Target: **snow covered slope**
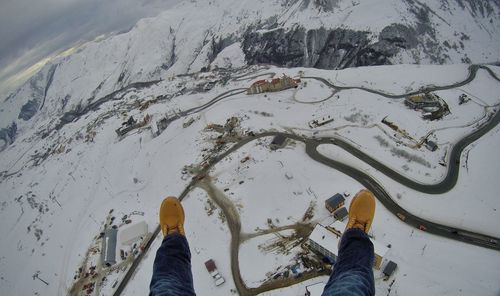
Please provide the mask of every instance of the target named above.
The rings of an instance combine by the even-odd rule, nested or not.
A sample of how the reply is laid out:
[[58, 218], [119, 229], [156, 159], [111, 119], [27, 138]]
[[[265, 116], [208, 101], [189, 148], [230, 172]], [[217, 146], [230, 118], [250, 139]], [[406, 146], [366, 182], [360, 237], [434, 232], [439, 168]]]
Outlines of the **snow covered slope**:
[[[0, 226], [0, 286], [6, 295], [64, 295], [70, 289], [79, 268], [112, 208], [117, 221], [123, 216], [139, 211], [152, 230], [156, 225], [158, 206], [164, 196], [180, 194], [193, 176], [189, 172], [206, 162], [207, 156], [228, 150], [238, 138], [218, 139], [219, 133], [205, 128], [210, 123], [225, 124], [232, 115], [239, 118], [238, 134], [276, 130], [290, 132], [307, 137], [332, 137], [346, 140], [400, 174], [422, 183], [433, 184], [441, 180], [448, 169], [437, 163], [448, 156], [455, 142], [488, 120], [500, 104], [500, 82], [481, 68], [471, 82], [436, 92], [447, 102], [452, 113], [437, 121], [424, 121], [419, 112], [407, 108], [400, 99], [393, 99], [359, 89], [363, 88], [393, 95], [400, 95], [426, 87], [448, 86], [467, 79], [469, 74], [467, 65], [433, 66], [398, 65], [354, 68], [339, 71], [297, 68], [252, 67], [233, 71], [220, 70], [186, 76], [182, 75], [153, 84], [128, 88], [115, 94], [107, 101], [46, 134], [35, 128], [27, 130], [11, 145], [1, 152], [0, 213], [3, 222]], [[325, 199], [337, 192], [356, 193], [362, 186], [359, 181], [308, 157], [303, 143], [290, 140], [284, 149], [269, 151], [270, 136], [253, 140], [225, 158], [208, 172], [212, 183], [235, 209], [242, 225], [239, 269], [248, 288], [255, 288], [295, 263], [304, 253], [300, 245], [284, 250], [278, 247], [281, 239], [293, 241], [307, 237], [308, 225], [332, 219], [323, 205]], [[392, 247], [388, 259], [398, 262], [398, 271], [389, 282], [383, 281], [379, 271], [375, 271], [377, 294], [426, 295], [495, 295], [498, 291], [499, 252], [426, 233], [404, 223], [379, 202], [372, 233], [376, 240]], [[327, 144], [319, 146], [319, 152], [365, 172], [380, 182], [397, 202], [407, 211], [436, 223], [498, 237], [498, 183], [484, 176], [493, 176], [498, 169], [496, 149], [500, 134], [497, 126], [469, 148], [462, 156], [458, 185], [447, 193], [436, 195], [425, 194], [401, 185], [337, 146]], [[235, 288], [230, 265], [230, 235], [224, 214], [201, 186], [189, 192], [183, 202], [187, 213], [186, 232], [191, 245], [195, 285], [198, 295], [230, 295]], [[303, 78], [300, 88], [267, 94], [249, 95], [237, 92], [254, 81], [282, 73], [293, 76], [318, 77], [349, 89], [336, 90], [313, 78]], [[173, 121], [160, 136], [153, 138], [148, 125], [119, 138], [114, 131], [130, 116], [141, 120], [147, 113], [157, 120], [165, 115], [171, 116], [190, 109], [193, 123], [183, 128], [184, 118]], [[151, 275], [153, 255], [160, 242], [158, 237], [124, 292], [128, 295], [146, 294]], [[380, 121], [388, 116], [415, 138], [430, 133], [440, 147], [434, 152], [416, 146], [397, 135]], [[203, 264], [209, 258], [214, 259], [227, 282], [222, 287], [215, 287]], [[112, 273], [100, 288], [103, 295], [109, 295], [122, 273]], [[335, 121], [315, 130], [308, 126], [309, 120], [329, 114]], [[266, 295], [299, 295], [308, 281]], [[274, 234], [260, 235], [260, 231], [271, 227], [290, 227]], [[460, 105], [457, 97], [465, 92], [472, 100]], [[216, 103], [198, 107], [215, 99]], [[304, 218], [309, 210], [313, 217]], [[490, 66], [498, 74], [500, 68]], [[230, 97], [220, 96], [229, 91]]]
[[[0, 216], [0, 289], [7, 295], [65, 295], [74, 282], [75, 273], [98, 236], [112, 208], [117, 217], [141, 211], [151, 230], [156, 226], [158, 206], [164, 196], [180, 194], [211, 153], [230, 148], [238, 136], [222, 143], [217, 132], [205, 129], [208, 123], [224, 124], [232, 115], [240, 118], [239, 136], [248, 132], [283, 131], [309, 138], [328, 137], [343, 139], [405, 177], [419, 183], [434, 184], [445, 178], [450, 151], [458, 140], [486, 123], [500, 106], [500, 67], [488, 66], [495, 76], [481, 67], [470, 73], [468, 63], [493, 63], [499, 61], [499, 1], [447, 0], [434, 1], [398, 0], [363, 1], [321, 0], [275, 0], [269, 1], [205, 0], [184, 2], [154, 18], [141, 20], [131, 31], [88, 44], [70, 56], [53, 61], [0, 104]], [[309, 158], [301, 141], [290, 141], [285, 149], [269, 152], [270, 137], [263, 137], [240, 148], [209, 171], [212, 183], [235, 209], [242, 224], [241, 271], [248, 288], [257, 287], [296, 260], [302, 250], [296, 246], [284, 252], [274, 246], [274, 236], [304, 238], [308, 225], [331, 219], [323, 206], [324, 199], [337, 192], [354, 193], [362, 187], [359, 181]], [[372, 235], [383, 244], [392, 244], [391, 257], [400, 267], [393, 284], [383, 281], [377, 272], [377, 294], [424, 295], [497, 295], [499, 252], [426, 233], [404, 223], [380, 203]], [[499, 127], [495, 128], [467, 148], [461, 157], [457, 187], [437, 196], [408, 189], [340, 148], [329, 144], [319, 145], [318, 152], [362, 171], [379, 181], [403, 208], [425, 220], [499, 238], [498, 183], [488, 179], [498, 171]], [[228, 254], [231, 236], [222, 210], [216, 206], [205, 188], [197, 187], [185, 196], [187, 234], [192, 246], [195, 286], [199, 295], [230, 295], [235, 288]], [[420, 113], [406, 108], [402, 101], [404, 94], [441, 86], [450, 86], [435, 92], [446, 101], [451, 113], [438, 121], [424, 121]], [[271, 94], [245, 95], [245, 89], [253, 82], [283, 73], [304, 80], [299, 88]], [[115, 131], [131, 116], [140, 121], [149, 113], [155, 121], [165, 116], [173, 120], [161, 135], [153, 139], [148, 124], [119, 138]], [[158, 238], [124, 293], [128, 295], [146, 294], [151, 273], [153, 254], [159, 243]], [[228, 283], [217, 289], [202, 264], [208, 258], [213, 258]], [[311, 129], [307, 122], [329, 114], [335, 121], [318, 129]], [[279, 291], [270, 291], [268, 295], [297, 295], [303, 293], [304, 283]], [[102, 295], [109, 294], [122, 272], [102, 284]], [[440, 147], [432, 153], [418, 143], [427, 136]], [[409, 140], [381, 122], [387, 118], [404, 129]], [[271, 226], [293, 227], [281, 233], [258, 235]], [[458, 97], [465, 93], [471, 100], [462, 105]], [[302, 218], [311, 209], [313, 218]], [[256, 265], [247, 258], [260, 258]], [[296, 224], [305, 221], [305, 230]], [[194, 174], [187, 173], [191, 164]]]

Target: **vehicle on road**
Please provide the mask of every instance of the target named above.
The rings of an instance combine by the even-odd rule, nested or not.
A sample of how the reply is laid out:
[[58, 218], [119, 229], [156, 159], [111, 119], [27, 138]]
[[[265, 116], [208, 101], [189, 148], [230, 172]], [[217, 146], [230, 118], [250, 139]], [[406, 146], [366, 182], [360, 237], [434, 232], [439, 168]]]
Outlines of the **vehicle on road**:
[[225, 281], [225, 279], [221, 276], [216, 267], [215, 262], [211, 259], [209, 259], [209, 260], [205, 262], [205, 265], [207, 270], [214, 280], [215, 281], [215, 285], [218, 286], [222, 285]]
[[406, 216], [400, 213], [397, 213], [398, 218], [402, 220], [403, 221], [407, 220], [406, 219]]

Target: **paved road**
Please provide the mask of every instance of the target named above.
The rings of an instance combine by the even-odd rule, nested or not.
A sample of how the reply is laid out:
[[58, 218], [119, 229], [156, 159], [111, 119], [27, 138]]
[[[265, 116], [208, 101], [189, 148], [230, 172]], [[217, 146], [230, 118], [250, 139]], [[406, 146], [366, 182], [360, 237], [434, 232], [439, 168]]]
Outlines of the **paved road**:
[[384, 92], [363, 87], [349, 86], [342, 86], [336, 85], [321, 77], [311, 76], [307, 76], [302, 78], [319, 80], [328, 86], [337, 90], [345, 90], [356, 89], [361, 90], [393, 99], [399, 99], [403, 98], [407, 96], [415, 95], [419, 94], [423, 92], [430, 92], [435, 91], [446, 90], [463, 86], [469, 83], [475, 79], [478, 69], [483, 69], [487, 71], [492, 77], [498, 80], [498, 78], [493, 71], [487, 67], [482, 65], [470, 65], [468, 69], [469, 73], [466, 79], [460, 82], [455, 83], [450, 85], [438, 86], [429, 86], [415, 91], [397, 95], [398, 94], [389, 94]]
[[[405, 215], [404, 222], [414, 227], [418, 228], [422, 225], [426, 227], [427, 232], [449, 238], [475, 245], [500, 251], [499, 238], [452, 227], [432, 222], [418, 217], [412, 214], [401, 207], [394, 201], [384, 187], [367, 174], [357, 169], [340, 162], [330, 159], [320, 154], [317, 150], [318, 145], [333, 142], [345, 149], [349, 148], [348, 152], [356, 151], [358, 153], [363, 153], [341, 139], [330, 138], [314, 139], [288, 133], [276, 132], [265, 132], [242, 140], [225, 152], [211, 160], [206, 168], [199, 173], [205, 176], [213, 166], [252, 141], [265, 137], [272, 137], [278, 135], [282, 135], [297, 141], [305, 143], [307, 155], [313, 159], [332, 168], [342, 172], [358, 181], [369, 190], [372, 191], [379, 201], [390, 211], [396, 215], [399, 213]], [[240, 233], [241, 226], [238, 218], [238, 223], [233, 223], [233, 215], [229, 209], [222, 203], [218, 203], [227, 218], [228, 223], [231, 233], [231, 268], [236, 287], [240, 295], [253, 295], [267, 291], [281, 286], [281, 281], [277, 281], [272, 285], [256, 288], [247, 288], [242, 278], [239, 267], [239, 246], [241, 242]], [[440, 186], [447, 187], [452, 183], [456, 183], [456, 178], [450, 178], [442, 181]], [[183, 198], [188, 191], [193, 187], [196, 181], [192, 181], [181, 197]], [[473, 141], [473, 137], [466, 136], [460, 141]], [[453, 174], [458, 175], [460, 166], [456, 166], [453, 170]], [[483, 128], [485, 133], [491, 128], [488, 126]], [[208, 190], [209, 196], [214, 197], [214, 194]], [[497, 112], [496, 123], [500, 117]], [[377, 168], [378, 163], [371, 163]], [[455, 149], [456, 153], [462, 153]]]
[[[452, 189], [457, 183], [460, 166], [460, 156], [465, 147], [476, 140], [496, 126], [500, 119], [500, 111], [497, 111], [493, 117], [485, 124], [460, 140], [453, 148], [450, 154], [450, 161], [446, 177], [440, 182], [436, 184], [424, 184], [416, 182], [401, 175], [355, 147], [339, 138], [308, 138], [294, 134], [278, 132], [266, 132], [243, 139], [225, 152], [211, 159], [206, 167], [199, 174], [206, 175], [213, 166], [243, 146], [259, 138], [276, 136], [280, 134], [292, 139], [306, 143], [306, 152], [312, 159], [348, 175], [356, 180], [372, 192], [385, 207], [395, 215], [400, 214], [405, 216], [403, 222], [413, 227], [425, 226], [426, 232], [471, 244], [500, 251], [500, 238], [490, 236], [432, 222], [421, 218], [412, 214], [398, 205], [387, 192], [382, 185], [366, 173], [322, 155], [317, 151], [317, 147], [322, 144], [333, 144], [338, 146], [357, 157], [389, 177], [404, 185], [421, 192], [432, 194], [444, 193]], [[248, 289], [240, 276], [238, 255], [240, 240], [240, 226], [234, 225], [228, 220], [232, 235], [231, 246], [231, 267], [238, 292], [242, 295], [252, 294], [255, 290]], [[440, 86], [428, 87], [424, 91], [432, 91], [450, 89], [462, 86], [472, 81], [476, 76], [478, 69], [485, 69], [495, 80], [500, 81], [493, 71], [483, 65], [470, 65], [469, 70], [469, 76], [463, 81], [447, 86]], [[138, 256], [113, 295], [120, 295], [156, 236], [160, 233], [159, 225], [143, 252]], [[321, 77], [303, 77], [321, 81], [330, 87], [338, 90], [353, 89], [359, 89], [386, 97], [395, 99], [422, 92], [422, 90], [400, 95], [387, 94], [376, 90], [367, 89], [363, 87], [346, 87], [336, 86]], [[179, 115], [183, 116], [204, 110], [224, 98], [244, 92], [241, 88], [223, 93], [204, 105], [184, 111]], [[181, 201], [196, 184], [197, 180], [192, 180], [179, 197]], [[221, 209], [226, 213], [227, 209], [222, 204]], [[259, 289], [259, 293], [264, 292]]]

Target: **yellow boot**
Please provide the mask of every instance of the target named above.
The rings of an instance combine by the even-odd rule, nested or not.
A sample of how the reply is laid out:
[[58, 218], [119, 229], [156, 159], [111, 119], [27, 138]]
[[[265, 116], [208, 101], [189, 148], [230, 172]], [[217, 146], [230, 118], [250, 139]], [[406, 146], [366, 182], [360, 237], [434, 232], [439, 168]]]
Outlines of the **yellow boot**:
[[357, 193], [351, 202], [349, 210], [349, 219], [346, 228], [346, 230], [353, 228], [357, 228], [362, 230], [367, 234], [372, 224], [375, 212], [375, 199], [373, 195], [369, 190], [363, 189]]
[[182, 235], [185, 235], [184, 228], [184, 223], [185, 217], [183, 208], [180, 202], [176, 197], [171, 196], [164, 199], [161, 205], [159, 216], [160, 224], [163, 235], [166, 236], [172, 233], [176, 232]]

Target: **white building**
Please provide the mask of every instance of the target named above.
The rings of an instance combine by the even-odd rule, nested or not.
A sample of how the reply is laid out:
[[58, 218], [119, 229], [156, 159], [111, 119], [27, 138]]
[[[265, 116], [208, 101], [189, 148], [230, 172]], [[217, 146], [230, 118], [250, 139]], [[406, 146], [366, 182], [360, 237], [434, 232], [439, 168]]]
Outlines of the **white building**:
[[373, 239], [371, 239], [372, 243], [373, 243], [375, 256], [374, 261], [374, 268], [378, 270], [380, 270], [384, 257], [386, 257], [387, 254], [389, 250], [386, 246], [378, 242]]
[[141, 221], [141, 222], [134, 224], [133, 224], [121, 231], [120, 232], [120, 240], [121, 244], [126, 245], [131, 245], [142, 237], [144, 237], [148, 232], [148, 226], [145, 221]]
[[[340, 221], [336, 221], [325, 227], [319, 224], [316, 225], [308, 240], [309, 246], [314, 250], [326, 257], [336, 260], [338, 255], [338, 249], [341, 236], [345, 229], [346, 224]], [[374, 257], [374, 268], [378, 270], [380, 269], [381, 265], [389, 250], [389, 248], [371, 238], [371, 242], [373, 243], [375, 256]]]
[[310, 247], [324, 256], [336, 260], [338, 252], [338, 246], [340, 239], [340, 235], [337, 234], [331, 231], [319, 224], [317, 224], [314, 229], [309, 238], [308, 242]]

